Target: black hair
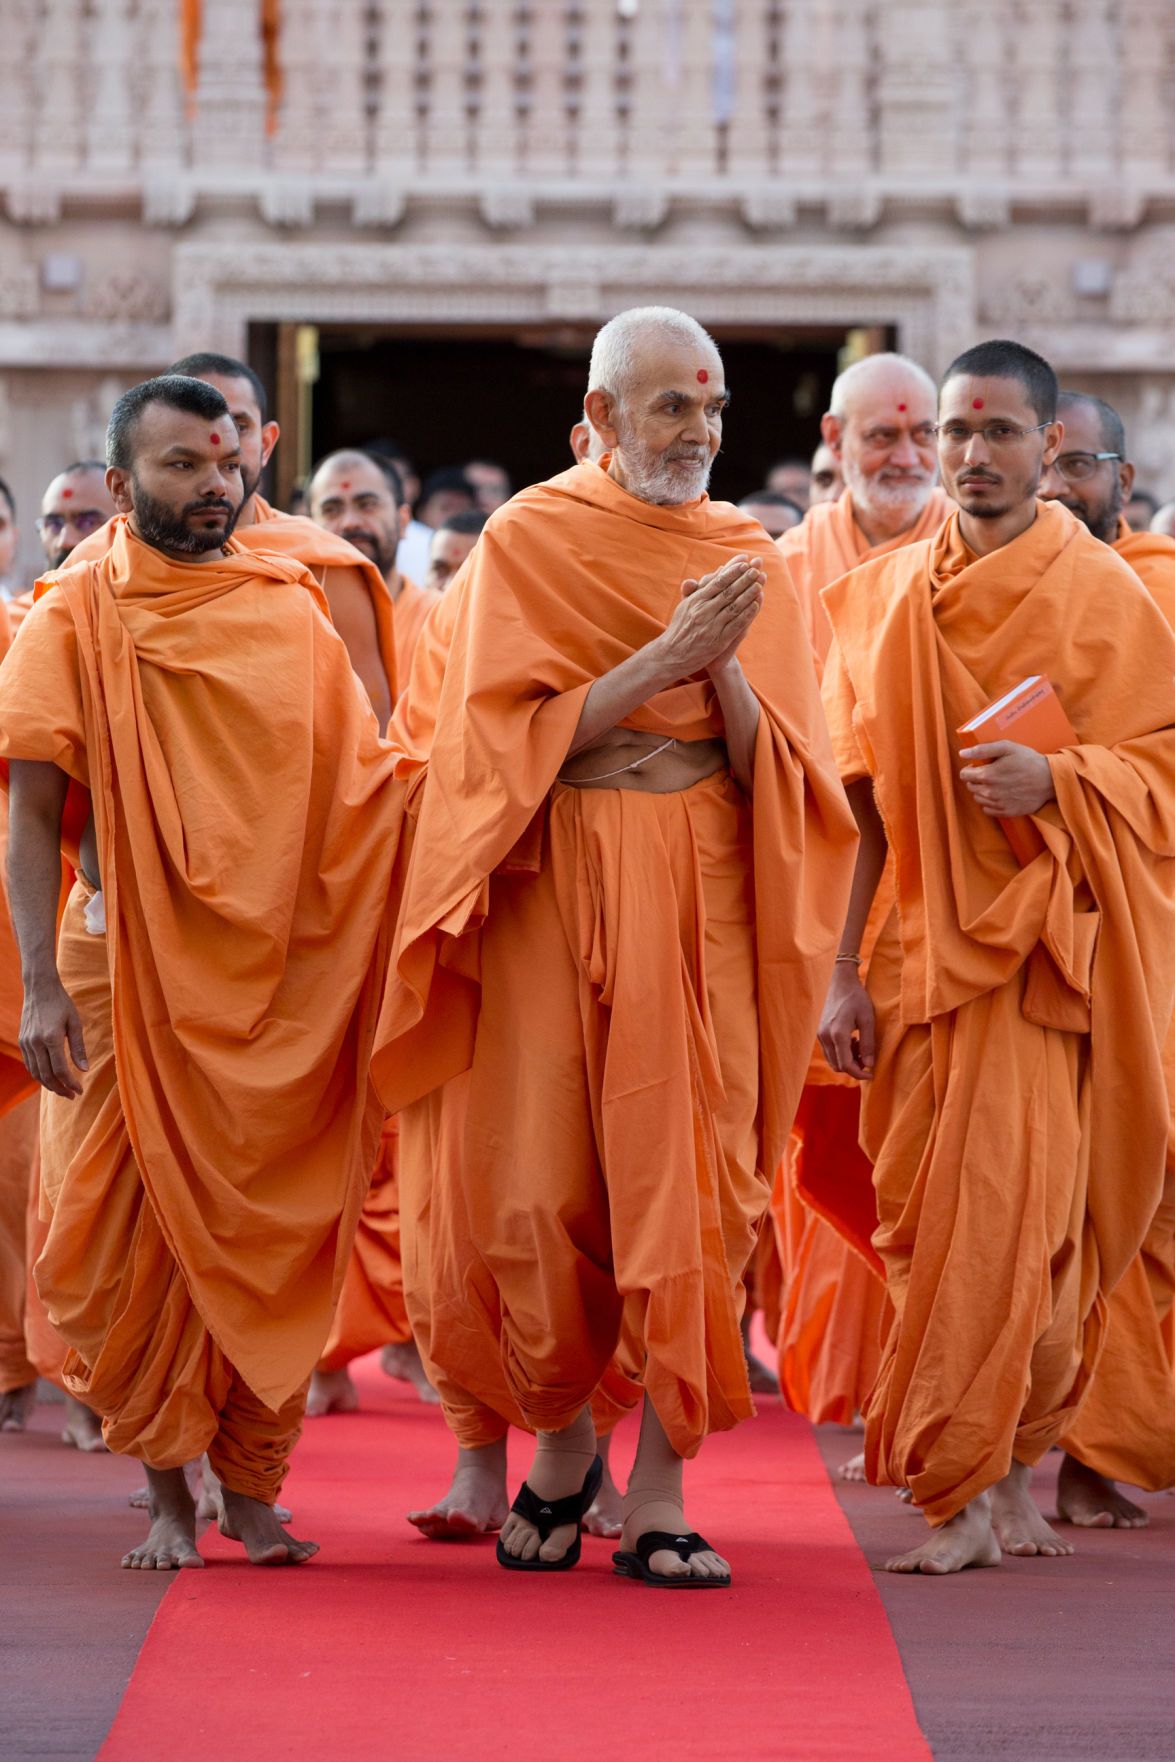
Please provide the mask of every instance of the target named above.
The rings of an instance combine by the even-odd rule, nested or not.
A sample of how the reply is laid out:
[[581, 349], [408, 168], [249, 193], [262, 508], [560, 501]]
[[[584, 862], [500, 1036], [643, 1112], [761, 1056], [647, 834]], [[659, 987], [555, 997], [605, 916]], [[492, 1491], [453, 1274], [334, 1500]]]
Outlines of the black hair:
[[396, 506], [401, 507], [406, 499], [402, 475], [390, 455], [369, 448], [361, 449], [362, 456], [368, 458], [380, 469], [388, 483]]
[[228, 405], [220, 392], [205, 382], [191, 377], [169, 374], [147, 380], [129, 389], [117, 401], [110, 416], [106, 437], [106, 462], [108, 467], [124, 470], [132, 470], [134, 457], [134, 435], [144, 410], [155, 403], [211, 421], [228, 415]]
[[804, 512], [792, 497], [780, 492], [764, 488], [743, 496], [742, 504], [751, 502], [762, 505], [787, 507], [793, 509], [802, 516]]
[[1126, 459], [1126, 435], [1124, 425], [1118, 412], [1106, 401], [1093, 395], [1081, 392], [1063, 391], [1058, 400], [1058, 414], [1062, 419], [1066, 407], [1081, 406], [1093, 411], [1098, 416], [1100, 449], [1115, 453], [1122, 459]]
[[1013, 380], [1021, 385], [1040, 424], [1056, 421], [1059, 390], [1056, 374], [1051, 366], [1043, 357], [1019, 343], [1006, 339], [994, 339], [979, 344], [965, 351], [950, 364], [942, 380], [943, 388], [953, 378], [961, 376]]
[[452, 532], [465, 535], [475, 535], [481, 532], [485, 526], [489, 516], [476, 508], [457, 512], [445, 519], [437, 530]]
[[11, 519], [15, 522], [16, 518], [16, 507], [13, 494], [6, 480], [0, 476], [0, 495], [7, 505]]
[[262, 423], [268, 420], [268, 401], [265, 387], [259, 375], [250, 365], [235, 358], [209, 351], [191, 353], [167, 368], [167, 374], [203, 379], [206, 374], [213, 374], [222, 378], [246, 379], [253, 390]]
[[1150, 510], [1152, 518], [1159, 510], [1160, 505], [1159, 498], [1150, 491], [1135, 487], [1126, 501], [1131, 502], [1143, 502]]
[[434, 470], [424, 481], [420, 498], [421, 502], [426, 502], [432, 495], [446, 491], [460, 491], [468, 495], [472, 502], [476, 500], [476, 488], [465, 475], [462, 467], [450, 466]]

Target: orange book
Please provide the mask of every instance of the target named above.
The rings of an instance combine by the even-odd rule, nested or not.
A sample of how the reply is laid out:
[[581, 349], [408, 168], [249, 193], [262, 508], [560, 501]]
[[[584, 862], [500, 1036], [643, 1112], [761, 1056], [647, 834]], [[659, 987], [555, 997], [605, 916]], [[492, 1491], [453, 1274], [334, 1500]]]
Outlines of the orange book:
[[[1050, 681], [1041, 675], [1029, 677], [961, 726], [957, 732], [967, 746], [1005, 740], [1016, 742], [1044, 755], [1051, 754], [1078, 743], [1078, 737]], [[1015, 854], [1022, 865], [1031, 862], [1043, 847], [1026, 816], [999, 820]]]

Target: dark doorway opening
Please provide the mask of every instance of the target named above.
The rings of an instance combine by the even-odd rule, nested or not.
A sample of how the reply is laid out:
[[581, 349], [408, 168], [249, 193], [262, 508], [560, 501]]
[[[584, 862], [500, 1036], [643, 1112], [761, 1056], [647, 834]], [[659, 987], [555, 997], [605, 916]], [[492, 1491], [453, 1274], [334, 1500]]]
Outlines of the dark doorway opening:
[[[571, 463], [567, 431], [579, 419], [593, 327], [455, 329], [423, 326], [399, 329], [323, 326], [318, 333], [319, 378], [314, 388], [309, 450], [315, 460], [336, 447], [391, 438], [407, 452], [423, 476], [435, 468], [481, 457], [500, 461], [517, 487], [552, 476]], [[736, 501], [762, 485], [769, 467], [784, 456], [808, 457], [819, 441], [819, 425], [847, 338], [843, 330], [814, 327], [766, 333], [761, 329], [717, 329], [733, 399], [723, 449], [712, 478], [712, 495]], [[256, 334], [257, 354], [268, 358], [280, 380], [281, 354], [267, 337]], [[871, 348], [891, 346], [885, 334], [870, 333]]]

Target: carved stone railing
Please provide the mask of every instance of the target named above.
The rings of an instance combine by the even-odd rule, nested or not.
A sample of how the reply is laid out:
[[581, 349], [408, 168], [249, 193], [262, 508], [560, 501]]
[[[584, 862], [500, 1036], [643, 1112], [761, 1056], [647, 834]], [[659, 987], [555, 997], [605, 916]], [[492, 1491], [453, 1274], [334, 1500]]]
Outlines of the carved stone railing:
[[179, 0], [0, 0], [0, 39], [5, 45], [5, 95], [0, 111], [0, 190], [12, 220], [52, 221], [67, 204], [137, 200], [149, 222], [183, 223], [203, 200], [235, 193], [256, 201], [272, 225], [306, 225], [319, 207], [346, 204], [355, 223], [388, 227], [419, 199], [477, 201], [488, 224], [514, 230], [540, 207], [608, 201], [621, 225], [657, 227], [675, 204], [737, 200], [750, 227], [784, 227], [806, 212], [841, 228], [868, 229], [889, 209], [947, 203], [971, 227], [999, 225], [1015, 207], [1050, 203], [1110, 225], [1134, 225], [1151, 203], [1175, 203], [1175, 108], [1165, 102], [1175, 48], [1175, 10], [1168, 0], [714, 0], [280, 0], [280, 99], [267, 90], [258, 0], [205, 0], [192, 90], [180, 78]]

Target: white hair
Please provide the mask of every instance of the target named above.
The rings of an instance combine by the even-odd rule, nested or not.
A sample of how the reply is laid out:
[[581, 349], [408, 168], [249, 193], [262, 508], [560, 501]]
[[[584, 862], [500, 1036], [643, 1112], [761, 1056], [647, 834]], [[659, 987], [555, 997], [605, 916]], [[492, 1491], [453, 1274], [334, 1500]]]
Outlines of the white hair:
[[929, 394], [933, 402], [937, 403], [938, 387], [933, 378], [920, 364], [909, 358], [894, 352], [883, 352], [867, 356], [855, 362], [838, 375], [833, 385], [829, 407], [829, 413], [838, 418], [845, 416], [854, 391], [864, 389], [866, 381], [877, 376], [879, 369], [902, 369], [922, 385]]
[[666, 306], [649, 306], [629, 309], [618, 314], [601, 328], [594, 339], [589, 366], [588, 392], [601, 390], [621, 402], [638, 373], [638, 354], [640, 343], [652, 339], [670, 341], [709, 352], [720, 361], [719, 351], [712, 337], [695, 319], [680, 310]]

